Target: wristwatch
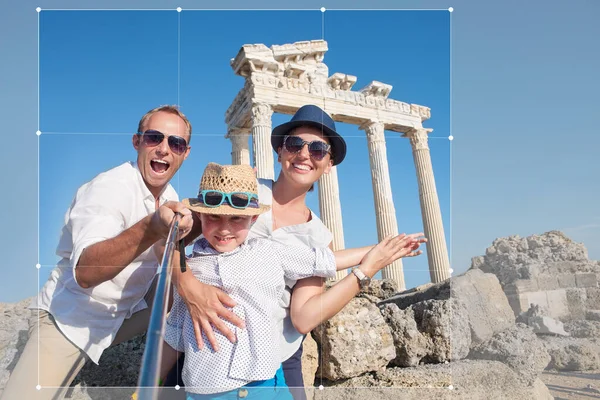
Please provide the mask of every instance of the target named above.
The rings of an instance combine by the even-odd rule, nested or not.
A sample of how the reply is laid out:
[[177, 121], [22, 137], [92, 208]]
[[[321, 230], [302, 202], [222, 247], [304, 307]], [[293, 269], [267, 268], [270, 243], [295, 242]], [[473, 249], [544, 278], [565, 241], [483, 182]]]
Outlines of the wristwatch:
[[369, 286], [370, 282], [371, 282], [371, 278], [365, 275], [358, 267], [354, 267], [353, 269], [352, 267], [352, 272], [357, 278], [359, 282], [360, 288], [363, 289]]

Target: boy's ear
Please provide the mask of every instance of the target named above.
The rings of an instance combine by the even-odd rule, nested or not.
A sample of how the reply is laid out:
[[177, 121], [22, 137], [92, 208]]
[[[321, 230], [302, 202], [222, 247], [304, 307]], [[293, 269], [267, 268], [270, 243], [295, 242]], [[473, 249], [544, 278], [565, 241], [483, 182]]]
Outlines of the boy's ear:
[[256, 221], [258, 217], [258, 215], [254, 215], [253, 217], [252, 215], [251, 222], [253, 225]]

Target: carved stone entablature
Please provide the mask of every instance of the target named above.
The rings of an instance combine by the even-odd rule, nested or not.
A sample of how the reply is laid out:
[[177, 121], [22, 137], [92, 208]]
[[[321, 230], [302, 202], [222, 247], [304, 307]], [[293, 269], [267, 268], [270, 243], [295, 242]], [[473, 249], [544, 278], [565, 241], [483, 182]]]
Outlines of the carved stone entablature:
[[247, 44], [242, 46], [235, 58], [230, 61], [231, 66], [235, 73], [235, 74], [246, 77], [250, 75], [250, 73], [258, 70], [263, 71], [270, 71], [274, 73], [279, 70], [279, 63], [277, 63], [273, 57], [272, 50], [263, 44]]
[[402, 135], [404, 137], [409, 137], [411, 145], [414, 151], [418, 150], [422, 150], [429, 149], [428, 144], [428, 140], [427, 135], [434, 130], [430, 128], [412, 128]]
[[365, 87], [358, 91], [366, 96], [372, 96], [384, 98], [388, 97], [392, 89], [392, 86], [381, 82], [373, 81]]
[[358, 77], [341, 73], [335, 73], [329, 77], [327, 65], [321, 61], [327, 49], [327, 42], [320, 40], [281, 45], [275, 45], [269, 48], [261, 44], [243, 46], [231, 63], [235, 73], [246, 77], [244, 88], [239, 92], [226, 112], [225, 121], [228, 125], [250, 128], [252, 124], [252, 107], [257, 103], [268, 105], [277, 113], [292, 114], [301, 106], [307, 104], [321, 105], [337, 121], [360, 125], [375, 120], [383, 122], [388, 130], [405, 133], [407, 129], [421, 127], [423, 121], [430, 118], [430, 108], [395, 100], [388, 98], [393, 86], [380, 82], [374, 81], [358, 92], [351, 90]]
[[326, 80], [328, 84], [332, 89], [337, 90], [350, 91], [352, 87], [357, 81], [357, 77], [355, 76], [344, 74], [339, 72], [334, 74]]
[[237, 74], [246, 77], [253, 73], [258, 72], [269, 73], [275, 75], [283, 74], [287, 77], [301, 79], [315, 80], [326, 79], [328, 73], [326, 65], [322, 63], [324, 55], [327, 50], [327, 43], [322, 40], [306, 41], [282, 45], [273, 45], [270, 49], [263, 44], [244, 45], [240, 50], [234, 59], [230, 62], [233, 70]]
[[230, 125], [240, 127], [250, 127], [249, 116], [244, 117], [244, 114], [248, 114], [250, 112], [249, 107], [249, 102], [248, 100], [252, 92], [252, 84], [247, 78], [244, 86], [238, 93], [231, 104], [226, 111], [225, 116], [225, 122], [228, 126]]
[[420, 116], [422, 121], [429, 119], [431, 115], [430, 108], [428, 107], [423, 106], [415, 104], [410, 104], [410, 114]]
[[323, 40], [314, 40], [312, 41], [301, 41], [290, 44], [278, 45], [273, 45], [271, 48], [274, 59], [281, 63], [293, 62], [301, 64], [310, 64], [314, 65], [323, 61], [324, 55], [328, 49], [327, 42]]

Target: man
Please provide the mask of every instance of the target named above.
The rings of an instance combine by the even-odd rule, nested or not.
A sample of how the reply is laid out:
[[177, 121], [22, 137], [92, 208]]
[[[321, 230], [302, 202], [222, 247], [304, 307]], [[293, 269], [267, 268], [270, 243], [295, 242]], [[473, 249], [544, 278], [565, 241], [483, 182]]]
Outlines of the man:
[[160, 256], [161, 242], [166, 237], [175, 211], [184, 215], [180, 223], [180, 237], [186, 236], [192, 226], [191, 213], [178, 200], [177, 194], [169, 182], [190, 153], [191, 124], [176, 106], [161, 106], [150, 111], [140, 120], [137, 133], [132, 136], [133, 147], [137, 150], [137, 162], [123, 164], [99, 175], [79, 189], [65, 217], [65, 223], [56, 252], [62, 258], [31, 306], [38, 310], [38, 320], [31, 329], [30, 338], [2, 394], [2, 399], [49, 399], [62, 398], [66, 390], [88, 358], [97, 363], [106, 348], [131, 338], [147, 329], [153, 296], [153, 284]]

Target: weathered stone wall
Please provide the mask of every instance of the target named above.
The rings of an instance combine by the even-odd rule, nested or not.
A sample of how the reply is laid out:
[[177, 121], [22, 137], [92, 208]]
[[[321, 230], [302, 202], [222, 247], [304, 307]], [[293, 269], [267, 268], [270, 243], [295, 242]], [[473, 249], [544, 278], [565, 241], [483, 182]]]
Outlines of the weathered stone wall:
[[600, 310], [600, 262], [589, 260], [585, 245], [574, 242], [561, 232], [552, 231], [539, 235], [534, 235], [524, 238], [517, 236], [496, 239], [483, 256], [473, 257], [471, 268], [491, 273], [497, 276], [501, 284], [515, 315], [527, 311], [531, 304], [538, 305], [546, 315], [562, 321], [585, 318], [587, 310]]

